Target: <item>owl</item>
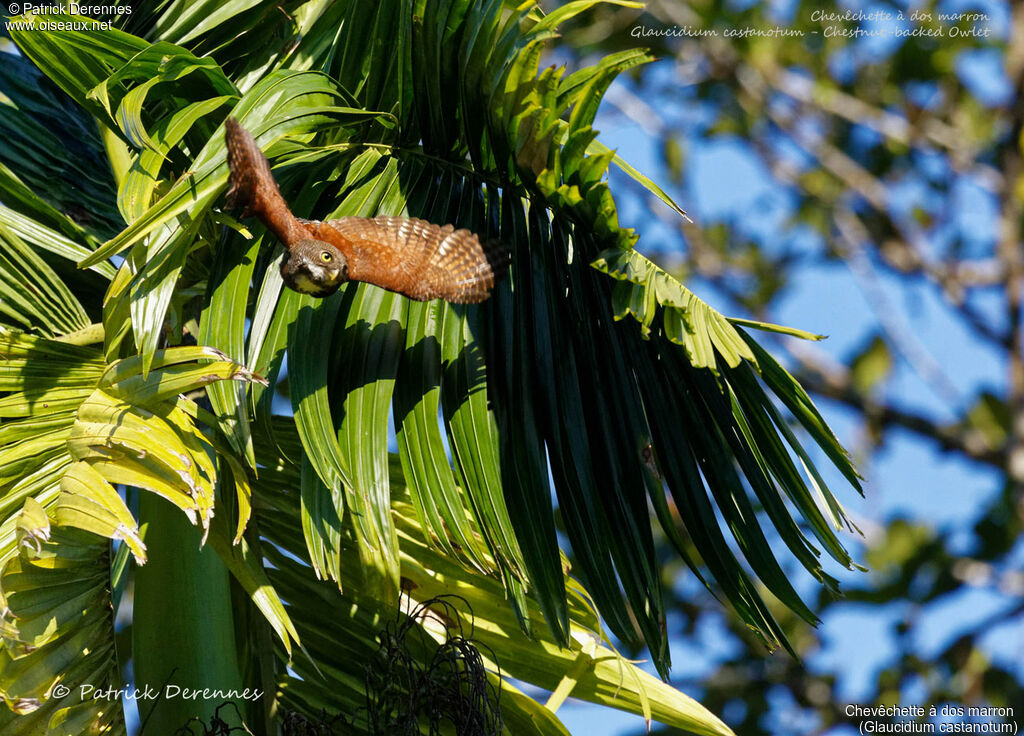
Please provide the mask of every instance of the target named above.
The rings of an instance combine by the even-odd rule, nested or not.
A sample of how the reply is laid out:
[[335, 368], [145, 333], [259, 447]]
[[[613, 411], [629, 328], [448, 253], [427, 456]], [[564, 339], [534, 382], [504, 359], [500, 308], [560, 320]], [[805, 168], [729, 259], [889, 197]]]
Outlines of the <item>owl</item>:
[[230, 187], [226, 199], [230, 208], [244, 207], [243, 216], [256, 216], [285, 245], [286, 253], [281, 265], [281, 277], [290, 289], [317, 297], [327, 297], [348, 281], [368, 282], [418, 301], [440, 298], [455, 303], [475, 303], [487, 299], [496, 279], [508, 264], [508, 251], [492, 241], [482, 243], [473, 232], [448, 225], [439, 226], [420, 219], [387, 216], [369, 217], [344, 217], [324, 222], [294, 218], [278, 189], [267, 160], [249, 132], [236, 119], [228, 118], [225, 125]]

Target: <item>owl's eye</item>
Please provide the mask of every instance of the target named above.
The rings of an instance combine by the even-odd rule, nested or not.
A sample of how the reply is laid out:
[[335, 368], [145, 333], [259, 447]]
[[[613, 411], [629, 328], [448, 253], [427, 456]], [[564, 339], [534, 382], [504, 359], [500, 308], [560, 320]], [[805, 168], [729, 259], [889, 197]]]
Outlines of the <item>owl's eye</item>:
[[322, 262], [330, 262], [333, 260], [333, 256], [327, 251], [322, 251], [320, 255]]

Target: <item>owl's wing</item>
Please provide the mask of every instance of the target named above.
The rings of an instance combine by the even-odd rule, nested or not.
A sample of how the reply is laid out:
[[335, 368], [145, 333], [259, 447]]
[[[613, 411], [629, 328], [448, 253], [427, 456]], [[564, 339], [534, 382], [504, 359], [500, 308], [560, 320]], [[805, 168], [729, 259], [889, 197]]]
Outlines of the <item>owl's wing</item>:
[[371, 283], [420, 301], [438, 298], [457, 303], [481, 302], [488, 297], [496, 278], [508, 265], [508, 252], [497, 243], [486, 241], [483, 245], [475, 234], [465, 229], [455, 229], [452, 225], [438, 226], [417, 218], [379, 216], [374, 218], [346, 217], [322, 223], [300, 221], [313, 230], [313, 237], [332, 244], [344, 254], [348, 262], [348, 279]]
[[229, 209], [243, 208], [243, 217], [255, 215], [287, 246], [310, 236], [293, 216], [279, 191], [267, 159], [249, 132], [234, 118], [228, 117], [225, 122], [225, 136], [230, 186], [226, 196], [226, 203]]

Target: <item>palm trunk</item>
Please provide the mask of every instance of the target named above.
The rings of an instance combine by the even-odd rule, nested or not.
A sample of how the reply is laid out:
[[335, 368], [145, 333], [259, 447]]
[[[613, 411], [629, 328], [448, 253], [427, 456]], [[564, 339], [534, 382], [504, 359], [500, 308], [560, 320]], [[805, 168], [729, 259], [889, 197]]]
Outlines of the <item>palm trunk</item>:
[[156, 699], [139, 699], [142, 734], [171, 734], [196, 716], [208, 724], [215, 714], [232, 726], [241, 725], [239, 713], [244, 713], [245, 701], [236, 699], [237, 710], [229, 706], [216, 710], [231, 698], [218, 694], [211, 697], [193, 696], [186, 691], [242, 691], [242, 679], [238, 668], [228, 571], [209, 545], [200, 549], [200, 533], [177, 508], [152, 493], [141, 493], [139, 518], [144, 525], [149, 561], [136, 572], [133, 630], [133, 658], [136, 687], [158, 693]]

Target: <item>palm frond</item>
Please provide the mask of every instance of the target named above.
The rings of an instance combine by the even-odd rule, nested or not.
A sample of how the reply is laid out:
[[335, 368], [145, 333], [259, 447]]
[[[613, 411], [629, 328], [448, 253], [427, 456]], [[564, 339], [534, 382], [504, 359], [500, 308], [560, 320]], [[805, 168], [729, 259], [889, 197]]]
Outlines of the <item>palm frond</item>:
[[[288, 459], [303, 447], [295, 425], [288, 419], [275, 420], [276, 446], [258, 444], [257, 451], [275, 470], [263, 474], [255, 486], [262, 535], [269, 543], [263, 550], [272, 564], [270, 578], [288, 602], [288, 610], [305, 642], [317, 642], [317, 650], [325, 654], [315, 667], [302, 659], [292, 662], [292, 671], [279, 682], [283, 707], [315, 718], [338, 713], [358, 714], [349, 720], [361, 732], [360, 716], [369, 702], [367, 667], [375, 667], [380, 629], [417, 608], [416, 603], [448, 596], [452, 606], [428, 607], [416, 621], [423, 640], [444, 643], [449, 629], [462, 630], [482, 652], [491, 678], [502, 678], [499, 702], [510, 733], [512, 723], [530, 724], [529, 732], [564, 734], [565, 730], [552, 713], [530, 698], [514, 696], [508, 677], [554, 691], [565, 681], [574, 697], [613, 707], [707, 736], [732, 734], [724, 724], [695, 701], [644, 672], [611, 649], [588, 592], [572, 581], [563, 591], [569, 602], [570, 645], [561, 648], [543, 624], [545, 618], [534, 595], [526, 596], [521, 614], [531, 618], [533, 637], [523, 634], [517, 614], [502, 603], [503, 584], [492, 576], [470, 570], [428, 542], [407, 491], [398, 457], [388, 456], [393, 499], [392, 514], [399, 541], [404, 613], [354, 592], [351, 596], [313, 578], [298, 518], [301, 464]], [[359, 591], [358, 551], [351, 545], [343, 550], [342, 588]], [[425, 667], [431, 655], [432, 646], [410, 647], [410, 654]], [[464, 519], [472, 516], [464, 492], [455, 490]], [[325, 606], [346, 615], [328, 619], [317, 613]]]

